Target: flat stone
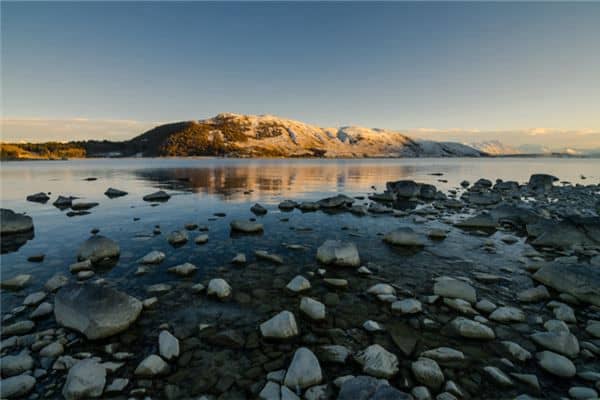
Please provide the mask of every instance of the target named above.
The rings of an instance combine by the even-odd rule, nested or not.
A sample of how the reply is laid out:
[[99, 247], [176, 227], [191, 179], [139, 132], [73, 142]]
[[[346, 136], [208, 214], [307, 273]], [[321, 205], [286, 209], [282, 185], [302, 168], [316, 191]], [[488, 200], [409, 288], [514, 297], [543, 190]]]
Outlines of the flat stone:
[[162, 202], [167, 201], [169, 200], [171, 196], [165, 192], [161, 190], [144, 196], [143, 199], [144, 201], [153, 202]]
[[525, 315], [522, 310], [514, 307], [498, 307], [489, 317], [490, 319], [499, 322], [509, 323], [514, 322], [521, 322], [525, 321]]
[[538, 286], [531, 288], [522, 291], [517, 294], [517, 299], [522, 302], [538, 302], [542, 300], [549, 299], [550, 295], [546, 287], [542, 285], [538, 285]]
[[285, 376], [284, 381], [285, 386], [295, 390], [300, 389], [304, 389], [319, 384], [322, 380], [322, 374], [319, 362], [316, 356], [308, 348], [302, 347], [295, 351], [295, 353]]
[[0, 362], [1, 374], [3, 378], [21, 374], [32, 369], [34, 365], [34, 359], [26, 352], [24, 351], [16, 355], [8, 355], [1, 357]]
[[179, 246], [185, 244], [189, 240], [189, 236], [187, 232], [184, 230], [178, 230], [172, 232], [168, 234], [166, 240], [167, 238], [168, 243], [172, 245], [173, 246]]
[[326, 265], [333, 265], [343, 267], [360, 267], [360, 259], [357, 247], [354, 243], [344, 242], [337, 240], [327, 240], [318, 248], [316, 257], [318, 261]]
[[461, 317], [458, 317], [450, 322], [450, 327], [459, 335], [466, 338], [477, 339], [486, 339], [490, 340], [496, 338], [493, 330], [485, 325], [476, 321]]
[[160, 264], [166, 257], [166, 256], [163, 252], [154, 250], [150, 252], [143, 257], [140, 262], [143, 264]]
[[449, 278], [442, 278], [437, 281], [434, 285], [434, 294], [444, 297], [455, 298], [459, 298], [467, 301], [471, 303], [475, 303], [477, 299], [476, 298], [476, 292], [474, 288], [467, 283], [460, 280]]
[[266, 260], [278, 264], [283, 264], [284, 262], [282, 257], [276, 254], [273, 254], [263, 250], [256, 250], [254, 253], [257, 258]]
[[9, 325], [2, 325], [2, 336], [5, 337], [5, 336], [20, 335], [30, 332], [35, 326], [35, 322], [28, 320], [22, 320], [24, 321], [19, 321]]
[[351, 351], [347, 347], [339, 345], [324, 345], [319, 348], [319, 354], [322, 360], [326, 362], [330, 362], [335, 363], [344, 364], [348, 358], [351, 354]]
[[512, 386], [513, 384], [512, 380], [502, 371], [498, 368], [493, 366], [487, 366], [483, 368], [483, 369], [493, 381], [497, 384], [501, 386]]
[[256, 222], [252, 221], [234, 220], [230, 224], [231, 231], [235, 232], [248, 233], [257, 233], [262, 232], [264, 228], [263, 224]]
[[405, 299], [392, 303], [391, 307], [391, 311], [399, 313], [403, 315], [410, 314], [414, 314], [418, 313], [422, 311], [422, 306], [421, 302], [415, 299]]
[[42, 301], [47, 297], [47, 293], [42, 291], [38, 291], [40, 292], [35, 292], [30, 294], [24, 299], [23, 304], [25, 306], [29, 306], [36, 305]]
[[598, 392], [591, 388], [580, 386], [574, 386], [569, 389], [569, 395], [572, 399], [577, 400], [581, 400], [598, 399]]
[[198, 269], [199, 268], [190, 263], [186, 262], [186, 263], [172, 267], [168, 268], [168, 272], [170, 272], [183, 277], [187, 277], [195, 273]]
[[573, 377], [576, 373], [576, 368], [574, 364], [567, 358], [563, 356], [553, 352], [549, 351], [542, 351], [536, 355], [539, 364], [541, 368], [550, 373], [557, 376], [565, 378], [569, 378]]
[[31, 217], [27, 215], [15, 212], [11, 210], [2, 208], [0, 211], [0, 235], [4, 236], [8, 235], [12, 235], [29, 232], [34, 229], [33, 221]]
[[556, 262], [542, 267], [533, 275], [534, 279], [561, 292], [567, 293], [582, 301], [590, 303], [600, 307], [600, 275], [597, 270], [593, 266], [582, 264], [567, 264]]
[[367, 290], [367, 293], [375, 295], [394, 295], [395, 297], [396, 291], [391, 285], [384, 283], [380, 283], [372, 286]]
[[439, 347], [434, 349], [428, 350], [421, 353], [420, 357], [431, 359], [440, 363], [446, 363], [460, 361], [464, 360], [465, 358], [464, 354], [460, 351], [452, 348], [446, 347]]
[[62, 343], [58, 341], [55, 341], [42, 348], [39, 352], [39, 355], [42, 357], [56, 358], [64, 353], [64, 347]]
[[518, 344], [514, 342], [508, 341], [502, 341], [501, 343], [511, 356], [512, 358], [517, 360], [521, 362], [524, 362], [528, 360], [532, 357], [531, 353]]
[[194, 242], [199, 245], [207, 243], [209, 239], [209, 235], [207, 234], [200, 234], [194, 238]]
[[32, 275], [28, 274], [19, 274], [12, 278], [7, 279], [0, 282], [0, 287], [3, 289], [16, 290], [20, 290], [30, 283], [32, 279]]
[[579, 353], [580, 349], [579, 343], [576, 337], [569, 332], [559, 331], [553, 331], [549, 332], [541, 332], [532, 334], [531, 338], [536, 344], [545, 348], [572, 358], [576, 357]]
[[414, 247], [420, 247], [424, 246], [426, 242], [423, 237], [412, 229], [408, 227], [403, 227], [395, 230], [386, 234], [383, 238], [384, 242], [397, 246]]

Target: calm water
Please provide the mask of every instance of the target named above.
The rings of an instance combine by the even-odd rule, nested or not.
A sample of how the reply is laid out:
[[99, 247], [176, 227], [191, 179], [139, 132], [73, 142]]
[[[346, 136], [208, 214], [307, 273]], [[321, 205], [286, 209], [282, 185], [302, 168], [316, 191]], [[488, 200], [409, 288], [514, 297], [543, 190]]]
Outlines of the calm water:
[[[356, 236], [363, 236], [364, 252], [370, 251], [369, 240], [379, 241], [377, 234], [389, 230], [389, 220], [375, 217], [360, 218], [349, 214], [329, 215], [322, 212], [303, 214], [297, 210], [283, 214], [275, 205], [284, 199], [315, 200], [339, 192], [354, 196], [365, 195], [383, 189], [387, 180], [410, 179], [431, 183], [445, 190], [456, 188], [462, 179], [473, 181], [481, 177], [526, 181], [530, 174], [540, 172], [550, 173], [574, 183], [597, 182], [600, 175], [600, 160], [584, 159], [413, 159], [391, 160], [236, 160], [214, 159], [99, 159], [75, 161], [10, 162], [2, 164], [2, 207], [29, 214], [34, 218], [35, 236], [16, 252], [1, 255], [2, 279], [21, 273], [33, 273], [36, 277], [36, 286], [40, 286], [56, 272], [68, 272], [68, 265], [75, 261], [78, 247], [88, 237], [91, 228], [99, 228], [101, 233], [118, 241], [121, 245], [122, 255], [116, 267], [98, 274], [137, 291], [144, 285], [174, 278], [165, 275], [164, 268], [187, 260], [201, 267], [199, 278], [208, 270], [228, 263], [236, 252], [258, 248], [283, 253], [282, 244], [296, 242], [315, 247], [325, 239], [333, 237], [343, 238], [354, 231]], [[255, 201], [264, 204], [271, 212], [259, 218], [267, 227], [265, 235], [257, 237], [229, 237], [229, 220], [253, 217], [249, 209]], [[191, 241], [185, 246], [188, 251], [174, 251], [163, 237], [170, 231], [183, 228], [186, 222], [209, 226], [210, 242], [204, 246], [197, 246]], [[99, 202], [90, 215], [71, 217], [51, 204], [59, 194], [78, 197], [83, 201]], [[139, 278], [132, 279], [139, 258], [154, 248], [164, 251], [168, 257], [159, 270]], [[158, 189], [165, 189], [174, 196], [167, 202], [154, 207], [141, 197]], [[44, 205], [25, 201], [26, 195], [41, 191], [52, 193], [50, 201]], [[127, 196], [111, 200], [102, 194], [109, 186], [130, 192]], [[312, 252], [292, 255], [294, 262], [314, 261]], [[27, 256], [44, 253], [47, 258], [41, 263], [27, 262]], [[154, 225], [160, 225], [163, 235], [152, 236]], [[224, 212], [228, 216], [215, 219], [214, 212]], [[285, 224], [280, 221], [283, 215], [291, 220]], [[96, 177], [96, 181], [86, 181], [87, 177]], [[310, 226], [312, 230], [296, 229]], [[339, 227], [349, 228], [340, 232]], [[433, 177], [432, 173], [444, 173]]]

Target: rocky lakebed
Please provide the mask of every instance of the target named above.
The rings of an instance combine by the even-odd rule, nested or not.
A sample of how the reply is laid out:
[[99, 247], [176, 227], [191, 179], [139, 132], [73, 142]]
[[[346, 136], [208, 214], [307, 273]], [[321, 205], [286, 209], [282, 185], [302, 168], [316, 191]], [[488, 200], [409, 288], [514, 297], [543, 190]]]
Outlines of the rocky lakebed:
[[[156, 211], [156, 219], [141, 232], [136, 218], [128, 218], [130, 229], [117, 234], [95, 220], [79, 238], [69, 238], [78, 251], [62, 255], [57, 272], [49, 276], [2, 267], [1, 398], [40, 399], [262, 399], [266, 400], [519, 399], [596, 399], [600, 392], [600, 183], [573, 184], [545, 174], [534, 174], [528, 182], [480, 180], [457, 182], [448, 190], [410, 180], [388, 181], [385, 190], [351, 196], [338, 193], [312, 201], [289, 199], [276, 204], [258, 203], [234, 215], [214, 209], [209, 218], [200, 220], [182, 206], [177, 220], [159, 216], [161, 208], [181, 199], [167, 188], [143, 197]], [[1, 209], [2, 254], [17, 254], [36, 232], [36, 219], [15, 210]], [[101, 213], [97, 203], [39, 192], [22, 201], [53, 204], [78, 218]], [[42, 267], [55, 256], [51, 252], [27, 253], [27, 264]], [[132, 198], [125, 187], [106, 189], [107, 200]]]

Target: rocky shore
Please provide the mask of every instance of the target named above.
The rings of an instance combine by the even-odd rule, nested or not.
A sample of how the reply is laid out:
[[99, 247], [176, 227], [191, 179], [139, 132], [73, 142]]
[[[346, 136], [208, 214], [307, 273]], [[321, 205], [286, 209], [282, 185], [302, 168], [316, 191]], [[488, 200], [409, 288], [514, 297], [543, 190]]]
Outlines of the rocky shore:
[[[216, 223], [227, 225], [232, 237], [269, 236], [274, 224], [288, 224], [289, 215], [313, 213], [341, 214], [384, 222], [388, 228], [374, 235], [378, 245], [394, 254], [385, 265], [374, 261], [363, 232], [357, 232], [347, 225], [328, 227], [332, 237], [319, 237], [319, 246], [278, 238], [280, 246], [239, 253], [227, 264], [204, 273], [205, 279], [196, 279], [203, 260], [166, 266], [166, 252], [151, 248], [133, 267], [137, 278], [163, 267], [175, 279], [145, 286], [129, 294], [105, 277], [103, 273], [117, 263], [124, 246], [95, 229], [82, 243], [70, 266], [43, 283], [31, 274], [2, 275], [1, 288], [21, 304], [11, 309], [2, 306], [0, 398], [230, 399], [337, 399], [341, 400], [368, 399], [594, 399], [600, 390], [600, 184], [574, 185], [549, 175], [535, 174], [525, 183], [480, 179], [473, 183], [463, 181], [445, 194], [432, 185], [405, 180], [387, 183], [385, 192], [368, 194], [369, 200], [340, 194], [314, 201], [285, 200], [277, 206], [257, 204], [248, 209], [248, 218], [230, 220], [222, 213]], [[204, 247], [212, 241], [210, 229], [193, 221], [163, 236], [173, 252], [184, 252], [186, 243]], [[3, 208], [1, 230], [4, 253], [5, 243], [23, 243], [22, 235], [33, 235], [35, 221], [30, 217]], [[96, 204], [74, 202], [70, 196], [58, 196], [57, 203], [78, 212], [89, 212]], [[168, 193], [161, 191], [143, 197], [153, 203], [172, 201]], [[127, 196], [127, 192], [112, 187], [105, 193], [108, 198]], [[446, 254], [445, 242], [456, 243], [462, 254]], [[44, 192], [26, 199], [37, 203], [51, 200]], [[308, 255], [310, 262], [294, 263], [295, 254]], [[280, 218], [266, 222], [265, 217], [277, 212]], [[159, 226], [148, 234], [162, 235]], [[311, 229], [295, 224], [294, 231]]]

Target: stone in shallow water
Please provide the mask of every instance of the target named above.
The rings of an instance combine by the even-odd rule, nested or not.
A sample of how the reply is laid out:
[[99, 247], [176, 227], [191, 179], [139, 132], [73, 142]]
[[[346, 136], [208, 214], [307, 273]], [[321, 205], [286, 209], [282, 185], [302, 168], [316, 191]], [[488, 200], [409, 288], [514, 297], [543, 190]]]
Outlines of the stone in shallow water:
[[319, 354], [322, 360], [326, 362], [338, 363], [342, 364], [346, 362], [351, 353], [351, 352], [347, 347], [339, 345], [324, 345], [319, 348]]
[[78, 253], [78, 260], [81, 261], [88, 260], [94, 264], [107, 260], [117, 259], [120, 254], [120, 248], [117, 242], [100, 235], [94, 235], [85, 241], [80, 247]]
[[196, 236], [194, 240], [195, 243], [201, 245], [199, 244], [204, 244], [208, 242], [209, 238], [208, 234], [201, 234], [197, 236]]
[[144, 359], [137, 367], [133, 373], [137, 376], [148, 377], [152, 377], [167, 374], [170, 369], [168, 364], [160, 357], [156, 355], [152, 354]]
[[0, 283], [0, 287], [3, 289], [20, 290], [32, 281], [32, 275], [28, 274], [20, 274], [14, 277], [4, 280]]
[[179, 356], [180, 350], [179, 343], [178, 339], [169, 332], [163, 329], [159, 335], [158, 342], [159, 340], [159, 353], [164, 359], [169, 360], [173, 359]]
[[556, 262], [540, 268], [533, 276], [534, 279], [561, 292], [570, 294], [578, 299], [595, 305], [600, 307], [600, 273], [592, 266], [584, 264], [567, 264]]
[[354, 358], [362, 367], [364, 373], [381, 378], [390, 378], [398, 372], [398, 360], [395, 354], [391, 353], [381, 346], [377, 344], [374, 344], [355, 354]]
[[359, 376], [355, 377], [348, 377], [348, 379], [344, 379], [341, 385], [337, 400], [363, 400], [378, 399], [382, 400], [386, 399], [401, 400], [409, 400], [410, 396], [390, 386], [388, 382], [383, 379], [379, 379], [369, 376]]
[[68, 278], [65, 276], [59, 273], [60, 274], [56, 274], [49, 279], [44, 286], [44, 288], [50, 292], [53, 292], [64, 286], [68, 283]]
[[2, 377], [8, 377], [21, 374], [32, 369], [34, 365], [34, 359], [26, 352], [24, 351], [16, 355], [7, 355], [1, 358], [0, 361], [1, 373]]
[[165, 258], [166, 257], [164, 253], [159, 251], [154, 250], [150, 252], [143, 257], [140, 262], [143, 264], [158, 264], [162, 262]]
[[5, 336], [20, 335], [30, 332], [35, 326], [35, 322], [28, 320], [20, 321], [14, 323], [10, 325], [6, 325], [2, 326], [1, 336]]
[[208, 295], [214, 295], [221, 299], [229, 297], [231, 295], [232, 289], [230, 285], [223, 279], [219, 278], [215, 278], [210, 280], [208, 285], [207, 292]]
[[464, 354], [460, 351], [452, 348], [446, 347], [440, 347], [422, 352], [420, 356], [425, 358], [434, 360], [441, 363], [449, 362], [465, 360]]
[[23, 305], [28, 306], [36, 305], [46, 298], [47, 295], [48, 294], [42, 291], [38, 291], [40, 292], [35, 292], [30, 294], [24, 299], [23, 304]]
[[190, 263], [186, 263], [172, 267], [169, 268], [168, 271], [175, 274], [179, 276], [186, 277], [191, 275], [195, 273], [198, 269], [199, 268]]
[[417, 381], [426, 386], [435, 390], [438, 390], [442, 385], [445, 379], [443, 374], [437, 362], [431, 359], [421, 357], [416, 361], [411, 364], [411, 369]]
[[235, 264], [245, 264], [247, 260], [246, 261], [246, 257], [244, 253], [239, 253], [232, 259], [232, 263]]
[[494, 382], [501, 386], [512, 386], [513, 384], [512, 380], [502, 371], [496, 367], [492, 366], [487, 366], [483, 368], [484, 370]]
[[539, 284], [538, 286], [524, 290], [517, 294], [517, 299], [522, 302], [536, 302], [547, 299], [551, 296], [545, 286]]
[[572, 358], [578, 356], [580, 348], [577, 338], [569, 332], [559, 331], [553, 331], [551, 332], [541, 332], [532, 334], [531, 338], [536, 344], [545, 348]]
[[372, 286], [367, 290], [367, 293], [377, 295], [395, 295], [396, 291], [391, 285], [383, 283], [379, 283]]
[[574, 364], [567, 358], [563, 356], [553, 352], [549, 351], [543, 351], [536, 354], [537, 359], [539, 364], [541, 368], [550, 373], [557, 376], [567, 378], [573, 377], [576, 373], [576, 368]]
[[418, 313], [422, 311], [422, 307], [421, 302], [415, 299], [405, 299], [392, 303], [391, 308], [392, 312], [397, 312], [403, 315], [408, 314], [413, 314]]
[[40, 318], [48, 315], [52, 313], [53, 311], [53, 305], [47, 302], [43, 302], [45, 303], [41, 303], [30, 315], [30, 318], [34, 319], [36, 318]]
[[471, 303], [475, 303], [477, 299], [476, 298], [476, 292], [474, 288], [466, 282], [447, 277], [441, 277], [434, 285], [434, 294], [444, 297], [455, 298], [459, 298], [467, 301]]
[[490, 340], [495, 338], [494, 331], [490, 328], [483, 324], [463, 317], [458, 317], [450, 322], [450, 328], [452, 329], [459, 335], [466, 338], [477, 339], [488, 339]]
[[490, 319], [499, 322], [503, 322], [507, 323], [514, 322], [521, 322], [525, 321], [525, 315], [522, 310], [512, 307], [498, 307], [489, 317]]
[[322, 374], [319, 362], [316, 356], [308, 348], [302, 347], [295, 352], [292, 360], [284, 378], [284, 384], [288, 387], [294, 390], [299, 389], [297, 388], [303, 389], [320, 383], [322, 379]]
[[311, 318], [315, 320], [320, 320], [325, 319], [326, 313], [326, 309], [324, 304], [320, 302], [309, 297], [302, 297], [300, 305], [300, 310], [305, 314]]
[[326, 265], [332, 265], [344, 267], [356, 267], [360, 266], [360, 259], [357, 247], [354, 243], [344, 242], [337, 240], [327, 240], [318, 248], [316, 257], [318, 261]]
[[267, 213], [268, 212], [266, 208], [261, 205], [257, 203], [251, 207], [251, 210], [254, 214], [259, 215], [263, 215]]
[[0, 398], [22, 398], [30, 392], [34, 387], [36, 383], [36, 379], [32, 376], [23, 374], [24, 375], [20, 375], [2, 379], [0, 387]]
[[254, 253], [257, 258], [262, 259], [273, 262], [277, 264], [283, 264], [284, 262], [282, 257], [276, 254], [273, 254], [263, 250], [256, 250]]
[[115, 188], [109, 187], [104, 193], [107, 197], [112, 198], [124, 196], [128, 194], [127, 192]]
[[299, 292], [310, 289], [311, 285], [309, 281], [301, 275], [298, 275], [292, 279], [287, 285], [286, 288], [291, 291], [296, 293]]
[[512, 358], [522, 362], [526, 361], [532, 357], [531, 353], [518, 344], [514, 342], [508, 341], [502, 341], [501, 343], [511, 356]]
[[106, 287], [86, 283], [81, 285], [73, 284], [62, 287], [55, 297], [55, 304], [54, 311], [56, 320], [59, 324], [82, 333], [89, 339], [98, 339], [107, 337], [123, 331], [129, 327], [138, 317], [142, 309], [142, 303], [137, 299], [117, 290]]
[[294, 314], [287, 310], [281, 312], [260, 325], [260, 330], [263, 337], [268, 338], [284, 339], [296, 336], [299, 334], [298, 329], [294, 315]]
[[169, 200], [171, 196], [165, 192], [161, 190], [147, 195], [143, 197], [143, 200], [146, 201], [151, 202], [155, 201], [162, 202]]
[[598, 399], [598, 392], [591, 388], [580, 386], [574, 386], [569, 389], [569, 396], [576, 400], [581, 400]]
[[375, 321], [371, 320], [367, 320], [363, 325], [363, 327], [366, 331], [370, 332], [374, 332], [383, 331], [384, 329], [381, 324]]
[[0, 211], [0, 235], [9, 235], [27, 232], [32, 231], [34, 227], [32, 218], [24, 214], [16, 213], [11, 210], [2, 208]]
[[85, 359], [78, 362], [70, 368], [62, 393], [66, 400], [72, 400], [93, 397], [99, 397], [102, 395], [106, 381], [106, 369], [97, 362], [91, 359]]
[[233, 220], [230, 224], [231, 231], [235, 232], [248, 233], [258, 233], [263, 231], [263, 225], [257, 222], [249, 221], [237, 220]]
[[189, 237], [187, 232], [183, 230], [177, 230], [179, 231], [174, 231], [170, 233], [167, 237], [167, 242], [174, 246], [176, 246], [181, 245], [185, 243], [189, 240]]
[[398, 246], [415, 247], [421, 247], [425, 245], [425, 241], [421, 235], [417, 233], [412, 229], [408, 227], [403, 227], [389, 233], [384, 236], [383, 240], [387, 243]]

